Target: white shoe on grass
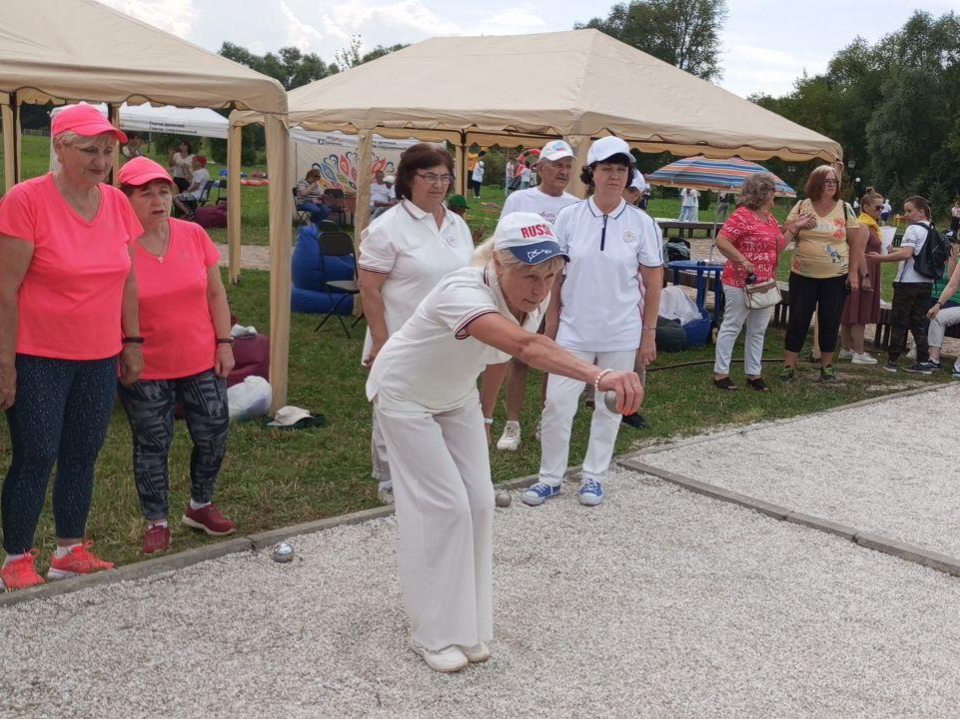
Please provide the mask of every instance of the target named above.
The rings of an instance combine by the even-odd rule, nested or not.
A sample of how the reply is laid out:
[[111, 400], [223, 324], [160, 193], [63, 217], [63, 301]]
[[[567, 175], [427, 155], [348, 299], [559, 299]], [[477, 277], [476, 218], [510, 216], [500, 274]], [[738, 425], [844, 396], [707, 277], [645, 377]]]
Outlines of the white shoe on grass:
[[856, 355], [855, 351], [841, 349], [837, 355], [838, 359], [852, 360]]
[[862, 353], [853, 353], [852, 356], [851, 363], [857, 365], [874, 365], [878, 364], [878, 360], [874, 357], [865, 351]]
[[518, 450], [521, 444], [521, 433], [519, 421], [508, 421], [505, 427], [502, 435], [498, 441], [497, 445], [497, 449], [503, 451], [514, 451]]

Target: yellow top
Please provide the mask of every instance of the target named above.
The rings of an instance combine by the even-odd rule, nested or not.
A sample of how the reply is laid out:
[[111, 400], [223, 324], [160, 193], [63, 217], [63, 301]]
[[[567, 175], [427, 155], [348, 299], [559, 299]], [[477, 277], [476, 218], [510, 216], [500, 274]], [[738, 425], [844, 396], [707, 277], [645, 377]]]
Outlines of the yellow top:
[[847, 230], [859, 228], [859, 222], [851, 207], [844, 202], [838, 200], [833, 209], [826, 216], [820, 216], [814, 211], [812, 203], [808, 198], [794, 205], [786, 220], [790, 222], [803, 212], [812, 213], [817, 219], [817, 223], [813, 228], [801, 230], [798, 234], [796, 248], [793, 258], [791, 270], [799, 275], [812, 278], [828, 278], [846, 275], [849, 268], [849, 247], [847, 241]]

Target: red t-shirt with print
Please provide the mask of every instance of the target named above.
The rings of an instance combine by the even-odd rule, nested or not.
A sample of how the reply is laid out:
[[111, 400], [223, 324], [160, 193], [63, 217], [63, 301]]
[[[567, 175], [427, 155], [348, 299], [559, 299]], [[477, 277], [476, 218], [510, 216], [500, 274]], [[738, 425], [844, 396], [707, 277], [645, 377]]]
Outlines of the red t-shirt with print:
[[[765, 212], [765, 219], [761, 220], [754, 212], [744, 207], [739, 207], [727, 220], [720, 231], [746, 259], [754, 265], [754, 272], [758, 282], [775, 278], [777, 259], [785, 244], [783, 236], [776, 218], [769, 212]], [[722, 284], [740, 288], [744, 287], [747, 272], [740, 263], [728, 260], [722, 273]]]

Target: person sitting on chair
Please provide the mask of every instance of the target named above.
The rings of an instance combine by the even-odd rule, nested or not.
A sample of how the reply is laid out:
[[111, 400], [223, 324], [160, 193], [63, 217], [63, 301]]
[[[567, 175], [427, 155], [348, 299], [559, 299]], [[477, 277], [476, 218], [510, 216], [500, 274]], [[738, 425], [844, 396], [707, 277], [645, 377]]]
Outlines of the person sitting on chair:
[[296, 209], [310, 213], [311, 222], [318, 226], [329, 217], [332, 211], [324, 202], [320, 185], [321, 173], [317, 168], [311, 168], [306, 174], [305, 179], [299, 182], [296, 189]]
[[210, 180], [210, 176], [205, 166], [207, 161], [204, 156], [197, 155], [193, 156], [193, 172], [191, 183], [186, 191], [175, 195], [173, 200], [178, 209], [186, 216], [192, 215], [201, 199], [205, 185]]

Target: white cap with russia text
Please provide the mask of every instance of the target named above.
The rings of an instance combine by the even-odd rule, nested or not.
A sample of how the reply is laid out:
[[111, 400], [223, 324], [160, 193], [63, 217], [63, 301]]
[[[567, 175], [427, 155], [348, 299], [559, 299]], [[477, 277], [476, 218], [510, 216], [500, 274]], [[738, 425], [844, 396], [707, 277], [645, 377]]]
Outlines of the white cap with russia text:
[[521, 262], [528, 265], [535, 265], [556, 257], [562, 257], [569, 262], [569, 257], [564, 253], [555, 236], [551, 224], [536, 213], [515, 212], [504, 216], [498, 224], [494, 236], [494, 246], [496, 250], [508, 250]]

